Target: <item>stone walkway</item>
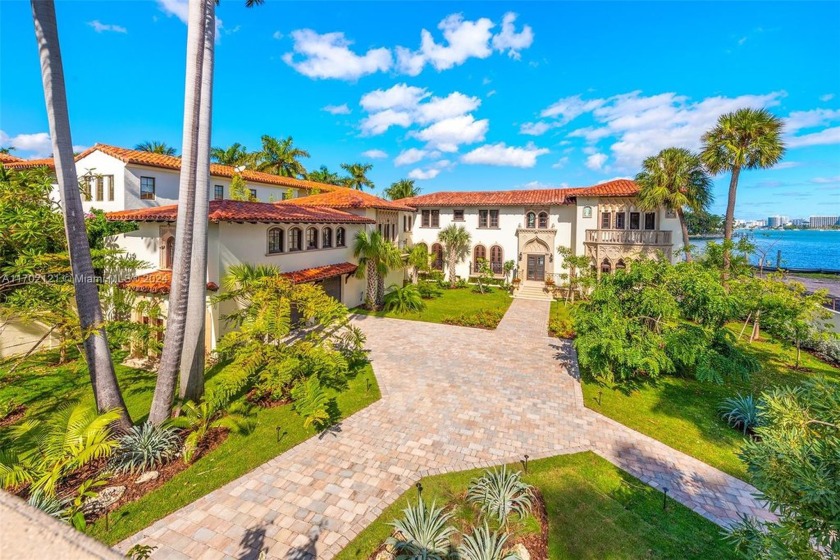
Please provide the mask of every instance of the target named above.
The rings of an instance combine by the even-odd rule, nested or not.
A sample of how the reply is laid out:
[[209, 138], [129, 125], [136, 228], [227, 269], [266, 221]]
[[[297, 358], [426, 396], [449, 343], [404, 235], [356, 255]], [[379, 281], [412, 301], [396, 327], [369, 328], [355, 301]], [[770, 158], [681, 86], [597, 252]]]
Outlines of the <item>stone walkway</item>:
[[534, 458], [592, 450], [652, 486], [669, 488], [669, 495], [722, 526], [737, 520], [740, 511], [768, 519], [770, 515], [752, 497], [753, 487], [583, 407], [571, 344], [546, 336], [549, 302], [515, 300], [496, 331], [363, 316], [355, 320], [367, 335], [373, 365], [382, 393], [382, 399], [344, 421], [337, 430], [303, 443], [147, 528], [117, 547], [124, 551], [137, 542], [158, 546], [152, 557], [170, 559], [257, 558], [262, 550], [271, 558], [331, 558], [422, 476], [518, 461], [526, 454]]

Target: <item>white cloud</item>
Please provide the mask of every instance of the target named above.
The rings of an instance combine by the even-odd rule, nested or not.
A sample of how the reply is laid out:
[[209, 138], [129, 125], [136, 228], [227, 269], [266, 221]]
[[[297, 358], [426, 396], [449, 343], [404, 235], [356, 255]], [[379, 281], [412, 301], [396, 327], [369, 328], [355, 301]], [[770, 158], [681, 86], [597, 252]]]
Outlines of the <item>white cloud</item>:
[[800, 130], [810, 128], [827, 125], [832, 122], [840, 120], [840, 110], [820, 109], [805, 111], [793, 111], [785, 120], [785, 132], [791, 134]]
[[[45, 158], [51, 156], [53, 152], [50, 136], [48, 132], [43, 132], [27, 134], [20, 134], [13, 136], [8, 135], [5, 131], [0, 130], [0, 146], [5, 147], [15, 147], [14, 155], [31, 159]], [[79, 152], [84, 151], [88, 147], [79, 145], [73, 145], [73, 152]]]
[[405, 128], [410, 127], [413, 121], [410, 114], [406, 112], [398, 111], [391, 109], [374, 113], [364, 118], [360, 124], [362, 130], [362, 134], [366, 136], [372, 136], [382, 134], [388, 130], [391, 126], [399, 126]]
[[606, 101], [598, 99], [583, 101], [580, 95], [576, 95], [570, 97], [562, 98], [543, 110], [539, 115], [543, 118], [559, 118], [560, 124], [564, 124], [585, 113], [590, 112], [599, 107]]
[[378, 159], [387, 158], [388, 154], [385, 151], [377, 149], [372, 149], [361, 153], [365, 157], [373, 159]]
[[471, 97], [458, 92], [454, 92], [444, 98], [436, 97], [432, 97], [429, 101], [418, 106], [417, 111], [417, 122], [422, 124], [434, 122], [463, 115], [476, 109], [481, 105], [481, 100], [477, 97]]
[[827, 94], [821, 95], [819, 98], [820, 101], [827, 102], [833, 100], [836, 94], [830, 93]]
[[408, 174], [408, 178], [416, 180], [425, 180], [432, 179], [438, 176], [441, 170], [436, 168], [424, 169], [417, 168], [412, 170]]
[[158, 5], [163, 12], [170, 16], [174, 16], [181, 20], [185, 25], [188, 21], [188, 0], [158, 0]]
[[408, 165], [416, 163], [431, 155], [433, 153], [426, 150], [414, 148], [410, 148], [403, 151], [394, 159], [394, 165], [399, 166]]
[[772, 168], [777, 170], [798, 167], [802, 163], [794, 161], [784, 161], [777, 164]]
[[840, 144], [840, 126], [823, 129], [822, 131], [799, 136], [795, 136], [787, 138], [787, 146], [790, 148], [795, 148], [808, 146], [823, 145]]
[[568, 163], [569, 159], [569, 157], [565, 156], [561, 158], [558, 161], [552, 165], [552, 168], [556, 169], [560, 169], [564, 167]]
[[530, 168], [535, 166], [537, 157], [549, 153], [549, 149], [539, 148], [530, 143], [525, 147], [513, 147], [507, 146], [502, 142], [499, 143], [481, 146], [465, 154], [461, 158], [461, 162], [469, 164], [478, 164], [500, 166], [507, 166], [525, 168]]
[[812, 183], [821, 184], [827, 184], [840, 183], [840, 175], [836, 176], [830, 177], [816, 177], [811, 180]]
[[518, 15], [512, 12], [507, 12], [503, 18], [501, 32], [493, 37], [492, 42], [494, 49], [500, 52], [507, 52], [510, 57], [517, 60], [521, 58], [520, 50], [530, 47], [533, 42], [533, 32], [530, 26], [525, 25], [521, 32], [516, 32], [514, 23]]
[[277, 30], [272, 34], [272, 38], [275, 40], [279, 40], [283, 39], [284, 35], [281, 31]]
[[322, 110], [331, 114], [336, 115], [343, 115], [350, 114], [351, 110], [347, 104], [340, 105], [327, 105], [322, 108]]
[[477, 120], [470, 114], [439, 121], [426, 128], [414, 133], [413, 136], [427, 143], [429, 147], [438, 149], [444, 152], [456, 152], [460, 144], [469, 144], [483, 141], [490, 124], [487, 119]]
[[86, 23], [91, 27], [98, 33], [107, 32], [114, 32], [123, 34], [127, 33], [127, 29], [122, 26], [114, 24], [103, 24], [98, 20], [94, 20]]
[[553, 125], [543, 121], [539, 121], [537, 122], [533, 122], [523, 123], [520, 127], [520, 134], [539, 136], [551, 129]]
[[407, 109], [411, 110], [415, 109], [422, 100], [430, 95], [426, 89], [412, 86], [402, 83], [393, 86], [387, 90], [377, 89], [366, 94], [360, 99], [360, 104], [366, 111], [371, 112], [380, 111], [388, 109]]
[[586, 167], [592, 170], [601, 170], [603, 166], [607, 159], [606, 155], [602, 153], [595, 153], [588, 156], [585, 163]]
[[320, 34], [310, 29], [299, 29], [291, 33], [294, 42], [293, 51], [283, 54], [283, 61], [305, 76], [316, 79], [325, 79], [332, 78], [353, 81], [363, 76], [390, 69], [392, 65], [392, 58], [390, 50], [386, 48], [369, 49], [364, 55], [358, 55], [348, 48], [353, 44], [340, 32]]

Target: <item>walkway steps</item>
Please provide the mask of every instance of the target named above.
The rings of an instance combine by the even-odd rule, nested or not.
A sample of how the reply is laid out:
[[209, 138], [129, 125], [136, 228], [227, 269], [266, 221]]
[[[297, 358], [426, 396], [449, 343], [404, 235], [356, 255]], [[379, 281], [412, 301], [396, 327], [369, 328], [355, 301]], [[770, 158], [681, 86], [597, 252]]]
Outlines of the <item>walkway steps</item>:
[[545, 291], [543, 285], [521, 285], [518, 289], [514, 290], [514, 298], [517, 299], [541, 301], [552, 301], [553, 296]]

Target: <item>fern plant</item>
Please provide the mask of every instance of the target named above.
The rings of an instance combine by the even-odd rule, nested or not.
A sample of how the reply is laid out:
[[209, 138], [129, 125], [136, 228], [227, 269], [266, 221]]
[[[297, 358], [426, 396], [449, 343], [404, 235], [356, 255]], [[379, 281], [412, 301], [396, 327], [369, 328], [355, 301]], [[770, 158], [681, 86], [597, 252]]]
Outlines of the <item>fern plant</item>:
[[307, 427], [313, 426], [320, 431], [328, 425], [330, 420], [329, 407], [331, 400], [317, 377], [313, 375], [304, 382], [300, 383], [292, 390], [293, 406], [296, 412], [304, 418], [304, 426]]
[[502, 526], [506, 525], [508, 517], [514, 512], [521, 518], [529, 511], [532, 505], [531, 492], [532, 486], [522, 481], [520, 471], [508, 471], [504, 466], [500, 469], [487, 470], [481, 477], [472, 480], [469, 485], [467, 495], [467, 500], [472, 503], [476, 503], [484, 514], [496, 519]]
[[181, 441], [176, 428], [168, 424], [157, 426], [147, 422], [139, 426], [133, 426], [129, 432], [120, 438], [119, 445], [110, 462], [110, 467], [117, 473], [131, 473], [142, 472], [153, 469], [168, 462], [176, 457], [181, 445]]
[[403, 518], [395, 520], [390, 524], [395, 530], [394, 535], [385, 542], [394, 548], [396, 560], [442, 560], [451, 556], [451, 538], [456, 532], [454, 528], [448, 524], [453, 514], [435, 506], [434, 502], [428, 507], [421, 498], [416, 505], [409, 505], [403, 512]]
[[472, 533], [464, 537], [462, 542], [458, 549], [458, 556], [459, 560], [518, 560], [520, 557], [511, 551], [505, 553], [504, 548], [508, 538], [508, 534], [502, 533], [492, 532], [486, 523], [482, 526], [476, 527]]
[[738, 394], [734, 397], [729, 397], [722, 402], [719, 407], [719, 413], [722, 418], [730, 426], [737, 429], [741, 429], [744, 435], [752, 431], [758, 426], [760, 421], [759, 412], [759, 404], [755, 398], [751, 395], [744, 395]]
[[208, 395], [206, 400], [199, 403], [189, 401], [181, 407], [181, 415], [170, 421], [172, 426], [183, 429], [188, 433], [184, 440], [183, 447], [183, 458], [186, 463], [191, 463], [212, 429], [217, 428], [224, 428], [240, 432], [246, 432], [251, 426], [249, 420], [250, 410], [244, 403], [238, 402], [231, 404], [224, 398], [216, 398], [212, 395]]
[[402, 314], [422, 311], [426, 305], [417, 286], [411, 283], [399, 288], [396, 284], [389, 286], [389, 290], [384, 299], [384, 307], [386, 311], [393, 311]]

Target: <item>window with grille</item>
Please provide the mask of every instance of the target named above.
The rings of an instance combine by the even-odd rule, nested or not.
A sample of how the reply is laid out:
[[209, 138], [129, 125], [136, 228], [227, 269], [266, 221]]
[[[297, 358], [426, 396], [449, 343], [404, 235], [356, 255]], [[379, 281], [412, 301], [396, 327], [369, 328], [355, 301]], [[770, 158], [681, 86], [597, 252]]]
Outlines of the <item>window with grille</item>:
[[140, 177], [140, 198], [144, 200], [154, 200], [156, 195], [155, 194], [155, 177]]
[[271, 228], [268, 232], [268, 253], [271, 254], [281, 253], [283, 250], [283, 230], [280, 228]]

